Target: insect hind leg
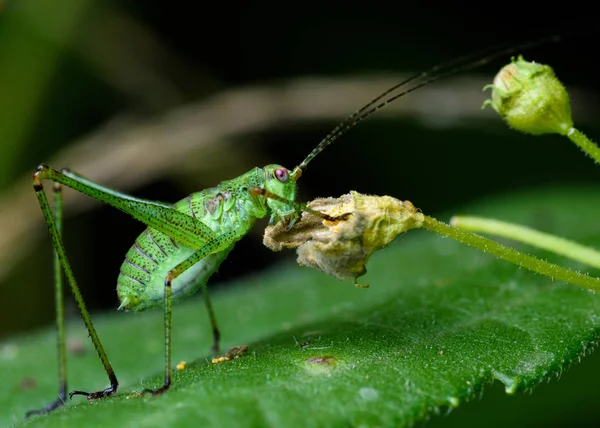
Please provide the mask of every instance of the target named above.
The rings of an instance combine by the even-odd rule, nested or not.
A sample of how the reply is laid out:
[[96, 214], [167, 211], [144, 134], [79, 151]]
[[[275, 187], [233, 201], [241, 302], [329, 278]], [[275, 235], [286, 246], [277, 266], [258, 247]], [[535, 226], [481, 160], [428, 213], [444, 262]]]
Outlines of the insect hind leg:
[[76, 281], [67, 257], [61, 237], [62, 225], [62, 205], [61, 188], [59, 184], [55, 182], [54, 191], [55, 210], [52, 210], [42, 184], [43, 179], [51, 179], [48, 175], [49, 168], [41, 165], [33, 176], [33, 186], [53, 244], [55, 256], [54, 257], [57, 318], [57, 327], [59, 347], [59, 398], [42, 409], [29, 411], [27, 415], [46, 413], [62, 406], [66, 397], [67, 386], [66, 373], [66, 359], [64, 329], [64, 310], [62, 302], [62, 276], [63, 272], [66, 277], [82, 317], [94, 346], [108, 376], [111, 386], [105, 390], [89, 393], [81, 391], [75, 391], [69, 394], [69, 398], [75, 395], [86, 395], [88, 399], [102, 398], [114, 394], [118, 387], [118, 381], [98, 336]]
[[[53, 265], [55, 292], [55, 308], [58, 357], [58, 369], [59, 385], [58, 398], [43, 408], [31, 410], [26, 413], [26, 419], [33, 415], [48, 413], [64, 405], [67, 395], [66, 351], [64, 307], [64, 295], [63, 278], [60, 261], [58, 254], [54, 249]], [[62, 186], [56, 182], [53, 187], [53, 195], [54, 203], [53, 216], [57, 231], [60, 237], [62, 237]]]

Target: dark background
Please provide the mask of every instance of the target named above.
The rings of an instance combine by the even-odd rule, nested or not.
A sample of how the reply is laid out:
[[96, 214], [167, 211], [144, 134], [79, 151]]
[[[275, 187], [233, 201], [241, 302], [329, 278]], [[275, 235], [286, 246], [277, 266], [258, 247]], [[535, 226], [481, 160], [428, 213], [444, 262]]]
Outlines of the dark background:
[[[575, 123], [593, 137], [598, 130], [598, 72], [595, 62], [600, 33], [585, 25], [583, 9], [575, 16], [547, 16], [520, 11], [518, 19], [468, 5], [412, 4], [399, 7], [363, 5], [359, 8], [301, 4], [280, 9], [266, 5], [226, 4], [206, 10], [191, 8], [186, 1], [166, 5], [153, 1], [101, 2], [90, 1], [7, 3], [0, 18], [0, 39], [4, 72], [0, 124], [4, 128], [1, 184], [6, 193], [4, 209], [18, 196], [36, 201], [27, 178], [40, 162], [50, 162], [58, 153], [100, 130], [106, 123], [124, 117], [150, 123], [183, 106], [200, 103], [228, 90], [255, 85], [278, 87], [297, 77], [369, 78], [396, 73], [414, 74], [462, 55], [503, 43], [511, 45], [553, 34], [566, 34], [565, 42], [544, 45], [526, 53], [526, 57], [551, 64], [568, 87], [577, 87], [583, 103], [574, 105]], [[600, 182], [596, 167], [560, 136], [530, 137], [510, 131], [489, 109], [484, 120], [445, 118], [449, 110], [461, 108], [465, 94], [473, 98], [476, 110], [487, 95], [478, 86], [449, 95], [449, 105], [426, 105], [424, 114], [393, 117], [378, 114], [359, 125], [316, 158], [300, 182], [300, 199], [333, 195], [355, 190], [408, 199], [428, 213], [445, 212], [472, 200], [521, 187], [581, 182]], [[177, 170], [159, 171], [141, 184], [115, 182], [114, 186], [139, 196], [172, 202], [198, 190], [239, 175], [252, 167], [274, 162], [293, 168], [335, 124], [335, 120], [317, 119], [275, 124], [259, 132], [233, 136], [236, 141], [207, 172], [201, 152], [187, 162], [198, 165], [203, 174]], [[124, 254], [143, 227], [113, 209], [92, 203], [93, 210], [72, 216], [67, 195], [65, 239], [77, 274], [91, 309], [117, 306], [114, 283]], [[1, 280], [2, 312], [1, 334], [51, 321], [50, 245], [41, 226], [41, 214], [34, 211], [22, 213], [32, 225], [26, 234], [35, 251], [15, 264]], [[250, 270], [263, 269], [283, 255], [271, 253], [260, 244], [261, 225], [254, 236], [242, 242], [212, 281], [217, 283]], [[487, 82], [510, 57], [506, 56], [461, 78]], [[396, 103], [423, 104], [418, 90]], [[345, 104], [340, 100], [345, 115], [355, 111], [361, 104]], [[15, 132], [14, 112], [21, 112], [21, 127]], [[102, 170], [91, 178], [104, 184]], [[366, 102], [377, 93], [367, 93], [360, 103]], [[122, 168], [135, 171], [135, 162]]]
[[[28, 177], [40, 162], [49, 162], [114, 120], [151, 123], [182, 107], [207, 102], [214, 96], [248, 86], [279, 87], [302, 77], [373, 79], [382, 76], [412, 74], [462, 55], [502, 43], [514, 44], [552, 34], [584, 34], [525, 52], [526, 58], [552, 65], [565, 85], [578, 91], [573, 107], [576, 126], [592, 137], [600, 135], [597, 54], [600, 37], [594, 12], [570, 3], [559, 8], [527, 8], [527, 3], [479, 3], [436, 2], [337, 4], [286, 2], [278, 5], [224, 2], [220, 5], [178, 1], [76, 1], [49, 2], [9, 2], [0, 7], [0, 216], [5, 219], [13, 207], [27, 206], [19, 219], [30, 224], [21, 239], [28, 241], [27, 249], [3, 263], [5, 272], [0, 277], [0, 337], [53, 322], [51, 251], [35, 201]], [[541, 187], [584, 182], [600, 184], [599, 169], [561, 136], [529, 137], [509, 130], [490, 109], [484, 119], [448, 119], [448, 111], [459, 110], [468, 95], [477, 109], [486, 96], [479, 86], [448, 93], [449, 104], [421, 106], [427, 114], [377, 115], [359, 125], [316, 158], [301, 180], [300, 199], [340, 195], [350, 189], [411, 200], [427, 214], [449, 213], [467, 202], [524, 187]], [[274, 162], [293, 168], [337, 122], [331, 118], [317, 118], [282, 121], [255, 132], [230, 136], [226, 150], [209, 161], [200, 152], [187, 160], [186, 169], [158, 170], [148, 179], [124, 183], [103, 181], [102, 169], [91, 178], [145, 198], [173, 201], [259, 166]], [[121, 261], [143, 226], [120, 213], [96, 203], [86, 207], [67, 199], [65, 242], [89, 308], [97, 311], [118, 306], [114, 289]], [[217, 287], [231, 278], [264, 268], [294, 254], [273, 254], [261, 245], [262, 222], [254, 234], [241, 242], [210, 283]], [[465, 81], [491, 81], [496, 71], [510, 59], [508, 55], [461, 77]], [[418, 90], [397, 103], [426, 104]], [[378, 93], [368, 93], [363, 100], [343, 107], [348, 115]], [[18, 243], [10, 241], [0, 248], [7, 253], [17, 250]], [[132, 172], [141, 167], [133, 161], [125, 167]], [[11, 229], [11, 221], [5, 220], [0, 231]], [[188, 164], [198, 164], [198, 174]]]

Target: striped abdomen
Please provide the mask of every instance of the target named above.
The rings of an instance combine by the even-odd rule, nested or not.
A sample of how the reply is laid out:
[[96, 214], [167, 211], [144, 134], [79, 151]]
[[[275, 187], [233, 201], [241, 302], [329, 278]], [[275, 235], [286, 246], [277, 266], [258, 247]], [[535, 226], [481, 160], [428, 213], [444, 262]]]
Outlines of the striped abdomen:
[[[219, 186], [193, 194], [173, 205], [174, 209], [199, 219], [217, 235], [235, 231], [234, 238], [226, 249], [206, 257], [175, 279], [172, 283], [172, 298], [177, 300], [191, 295], [206, 282], [233, 248], [236, 241], [245, 235], [255, 223], [256, 218], [263, 218], [268, 212], [263, 199], [251, 197], [248, 188], [252, 186], [259, 186], [264, 176], [262, 169], [256, 168], [235, 179], [222, 182]], [[121, 301], [120, 308], [138, 311], [163, 305], [165, 280], [169, 271], [188, 258], [199, 248], [193, 249], [182, 244], [155, 229], [149, 228], [139, 236], [127, 254], [118, 278], [117, 292]]]
[[[117, 284], [117, 292], [121, 301], [120, 309], [125, 309], [139, 311], [163, 305], [165, 280], [169, 271], [192, 255], [195, 250], [179, 243], [161, 232], [148, 227], [137, 239], [126, 255], [124, 263], [122, 264]], [[178, 277], [172, 283], [172, 296], [174, 301], [189, 296], [198, 290], [218, 268], [221, 263], [233, 248], [234, 242], [226, 250], [207, 256]], [[205, 193], [199, 193], [185, 199], [175, 204], [174, 208], [192, 215], [197, 215], [199, 211], [203, 213], [204, 200], [213, 201]], [[204, 221], [214, 231], [218, 231], [224, 218], [229, 216], [224, 215], [210, 221]]]

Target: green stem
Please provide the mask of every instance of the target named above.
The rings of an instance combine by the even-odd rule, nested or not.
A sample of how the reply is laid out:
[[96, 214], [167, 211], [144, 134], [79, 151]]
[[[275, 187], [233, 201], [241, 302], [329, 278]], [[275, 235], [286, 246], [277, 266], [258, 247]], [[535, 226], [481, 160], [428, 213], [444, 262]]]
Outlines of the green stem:
[[600, 164], [600, 148], [582, 133], [572, 126], [565, 135], [574, 143], [590, 156], [596, 161], [596, 163]]
[[425, 216], [423, 227], [427, 229], [456, 240], [460, 242], [496, 256], [513, 263], [554, 279], [556, 279], [594, 291], [600, 291], [600, 279], [596, 278], [565, 268], [555, 265], [525, 254], [484, 237], [464, 230], [453, 227], [428, 216]]
[[587, 264], [596, 268], [600, 268], [600, 252], [594, 249], [563, 238], [539, 231], [520, 225], [497, 220], [471, 216], [455, 216], [449, 221], [452, 226], [471, 231], [491, 234], [508, 238], [547, 250]]

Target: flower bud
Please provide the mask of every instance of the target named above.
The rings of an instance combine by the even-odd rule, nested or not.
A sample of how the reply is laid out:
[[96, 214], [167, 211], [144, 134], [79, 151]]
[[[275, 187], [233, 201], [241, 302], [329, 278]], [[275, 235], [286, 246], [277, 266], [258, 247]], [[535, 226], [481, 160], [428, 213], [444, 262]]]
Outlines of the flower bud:
[[484, 102], [482, 109], [489, 104], [505, 120], [510, 127], [522, 132], [537, 135], [551, 133], [566, 134], [573, 127], [569, 97], [567, 91], [557, 78], [550, 66], [526, 61], [520, 56], [516, 60], [512, 57], [512, 62], [501, 69], [494, 79], [493, 84], [485, 86], [484, 90], [491, 88], [492, 92], [491, 100]]

